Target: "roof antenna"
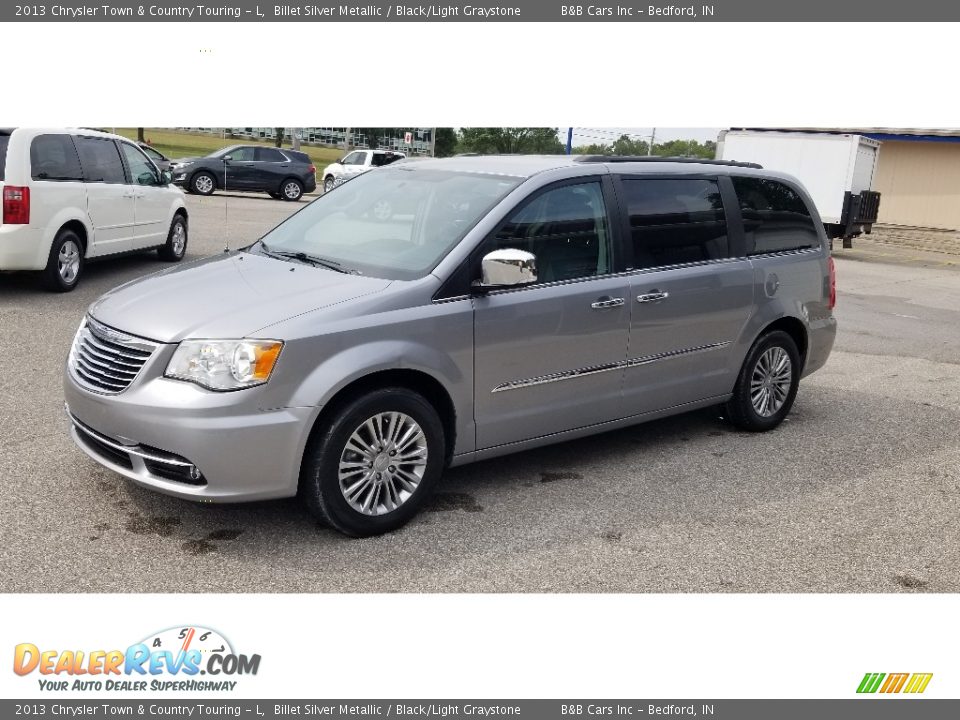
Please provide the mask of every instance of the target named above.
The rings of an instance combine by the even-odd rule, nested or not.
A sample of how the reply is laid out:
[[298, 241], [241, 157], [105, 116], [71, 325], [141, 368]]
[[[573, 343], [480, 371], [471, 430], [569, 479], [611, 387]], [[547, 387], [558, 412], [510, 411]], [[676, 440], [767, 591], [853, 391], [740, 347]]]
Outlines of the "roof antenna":
[[229, 223], [228, 208], [229, 200], [227, 194], [227, 168], [229, 163], [232, 159], [231, 155], [227, 154], [222, 158], [224, 169], [223, 181], [224, 201], [225, 199], [224, 211], [225, 225], [224, 223], [225, 237], [225, 242], [224, 253], [230, 253], [229, 242]]

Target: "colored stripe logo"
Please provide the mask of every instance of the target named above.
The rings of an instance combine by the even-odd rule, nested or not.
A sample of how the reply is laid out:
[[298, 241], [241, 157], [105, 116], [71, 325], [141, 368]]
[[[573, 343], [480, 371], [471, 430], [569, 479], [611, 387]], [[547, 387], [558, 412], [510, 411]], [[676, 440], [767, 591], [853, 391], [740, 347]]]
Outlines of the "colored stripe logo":
[[933, 676], [933, 673], [871, 673], [867, 672], [864, 676], [856, 691], [859, 694], [870, 694], [875, 693], [888, 694], [901, 693], [916, 694], [923, 693]]

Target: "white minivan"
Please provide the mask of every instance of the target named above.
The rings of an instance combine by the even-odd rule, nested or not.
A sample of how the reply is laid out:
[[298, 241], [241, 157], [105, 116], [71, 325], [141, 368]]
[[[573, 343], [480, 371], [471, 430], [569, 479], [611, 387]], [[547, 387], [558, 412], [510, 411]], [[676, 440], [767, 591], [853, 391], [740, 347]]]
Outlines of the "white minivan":
[[61, 293], [75, 289], [87, 260], [139, 250], [156, 248], [162, 259], [174, 262], [181, 260], [186, 252], [188, 221], [182, 190], [171, 184], [170, 173], [160, 171], [136, 144], [122, 137], [86, 129], [66, 129], [0, 128], [0, 191], [3, 203], [0, 218], [0, 271], [21, 270], [41, 271], [45, 286]]

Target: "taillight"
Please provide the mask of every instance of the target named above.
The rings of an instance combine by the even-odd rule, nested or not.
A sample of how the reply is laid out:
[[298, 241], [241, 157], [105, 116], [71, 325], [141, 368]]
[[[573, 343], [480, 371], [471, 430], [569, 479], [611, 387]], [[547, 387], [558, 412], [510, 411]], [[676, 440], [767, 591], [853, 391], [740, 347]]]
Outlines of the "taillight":
[[3, 188], [3, 224], [29, 224], [30, 220], [30, 191], [29, 187], [7, 186]]
[[832, 256], [828, 258], [829, 278], [829, 302], [828, 307], [832, 310], [836, 304], [836, 276], [835, 263]]
[[308, 169], [309, 174], [310, 173], [314, 173], [316, 172], [316, 168], [314, 165], [310, 165]]

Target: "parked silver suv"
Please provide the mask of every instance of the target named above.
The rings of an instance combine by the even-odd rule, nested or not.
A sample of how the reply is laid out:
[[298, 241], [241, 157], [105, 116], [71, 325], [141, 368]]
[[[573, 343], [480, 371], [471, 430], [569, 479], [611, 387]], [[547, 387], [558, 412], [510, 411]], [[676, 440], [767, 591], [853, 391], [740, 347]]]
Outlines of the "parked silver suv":
[[[317, 517], [346, 534], [361, 536], [391, 531], [409, 520], [424, 502], [445, 468], [708, 406], [725, 405], [724, 416], [741, 429], [761, 431], [777, 427], [792, 407], [799, 379], [824, 365], [835, 339], [834, 276], [825, 233], [808, 195], [793, 179], [744, 164], [588, 157], [487, 156], [405, 163], [360, 176], [313, 202], [245, 249], [213, 257], [120, 286], [93, 303], [76, 336], [64, 380], [73, 438], [90, 457], [141, 485], [190, 500], [224, 502], [301, 495]], [[373, 213], [379, 202], [402, 198], [403, 210], [385, 219]]]

